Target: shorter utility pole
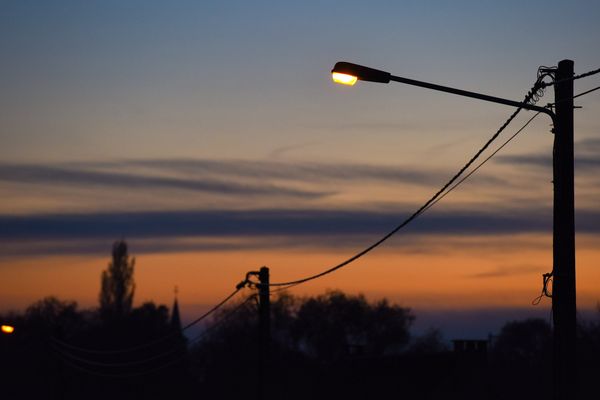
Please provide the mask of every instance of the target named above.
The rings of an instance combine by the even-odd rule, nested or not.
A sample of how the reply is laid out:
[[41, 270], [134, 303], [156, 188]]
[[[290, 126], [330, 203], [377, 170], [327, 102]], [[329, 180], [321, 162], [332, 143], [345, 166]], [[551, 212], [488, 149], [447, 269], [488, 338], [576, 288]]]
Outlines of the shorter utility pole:
[[267, 386], [267, 379], [269, 375], [269, 363], [271, 335], [270, 320], [270, 298], [269, 275], [269, 269], [266, 267], [262, 267], [258, 274], [260, 284], [256, 285], [259, 291], [259, 344], [258, 348], [259, 352], [258, 357], [258, 400], [265, 400], [269, 398]]

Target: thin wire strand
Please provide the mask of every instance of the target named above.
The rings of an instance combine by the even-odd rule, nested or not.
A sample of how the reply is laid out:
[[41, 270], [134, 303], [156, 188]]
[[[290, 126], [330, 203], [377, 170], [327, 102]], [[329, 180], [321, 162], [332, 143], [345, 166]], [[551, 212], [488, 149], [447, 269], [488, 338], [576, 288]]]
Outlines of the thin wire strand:
[[171, 355], [181, 350], [181, 347], [177, 348], [143, 359], [131, 361], [115, 362], [107, 362], [92, 360], [74, 354], [58, 347], [56, 344], [52, 343], [51, 345], [53, 349], [60, 352], [64, 355], [73, 360], [81, 362], [92, 366], [107, 367], [129, 367], [138, 365], [142, 365], [169, 355]]
[[427, 211], [428, 209], [432, 207], [460, 185], [471, 176], [492, 158], [507, 145], [529, 125], [541, 112], [538, 112], [530, 118], [526, 123], [511, 136], [507, 140], [466, 175], [444, 193], [440, 196], [426, 208], [423, 212]]
[[[62, 346], [69, 349], [91, 354], [119, 354], [133, 352], [150, 347], [163, 342], [174, 337], [178, 332], [173, 332], [162, 337], [143, 344], [123, 349], [110, 350], [90, 349], [70, 344], [54, 337], [51, 338], [53, 341]], [[237, 294], [237, 293], [244, 288], [238, 286], [234, 292], [233, 292], [212, 308], [202, 315], [182, 328], [181, 332], [184, 331], [206, 318], [221, 307]]]
[[594, 75], [600, 73], [600, 68], [593, 70], [581, 74], [573, 76], [573, 80], [575, 80], [583, 78]]
[[301, 283], [292, 283], [292, 284], [285, 286], [277, 287], [279, 288], [270, 291], [270, 294], [272, 294], [284, 291], [296, 286], [300, 284]]
[[600, 89], [600, 86], [594, 88], [578, 94], [574, 96], [573, 95], [573, 99], [586, 95]]
[[222, 317], [215, 323], [211, 325], [207, 328], [200, 334], [190, 341], [190, 344], [197, 342], [203, 338], [211, 332], [226, 322], [242, 308], [246, 306], [250, 301], [256, 299], [259, 295], [255, 293], [246, 298], [245, 300], [231, 310], [230, 310]]
[[[275, 283], [269, 283], [271, 287], [297, 285], [303, 283], [322, 277], [348, 265], [375, 249], [419, 216], [459, 178], [498, 137], [503, 130], [509, 125], [522, 109], [522, 107], [518, 107], [494, 134], [458, 172], [440, 189], [425, 203], [416, 211], [390, 232], [369, 246], [343, 262], [333, 267], [314, 275], [292, 281]], [[529, 104], [533, 97], [538, 98], [542, 83], [539, 79], [525, 97], [523, 103]]]
[[572, 77], [565, 78], [557, 81], [549, 82], [542, 82], [540, 87], [544, 88], [555, 85], [561, 83], [580, 79], [600, 73], [600, 68], [593, 70], [577, 75], [575, 75]]
[[[112, 373], [100, 372], [78, 365], [76, 361], [92, 366], [107, 367], [125, 367], [133, 365], [135, 363], [108, 363], [98, 362], [73, 355], [67, 352], [55, 345], [51, 344], [54, 351], [59, 357], [63, 361], [70, 366], [85, 373], [102, 377], [111, 378], [126, 378], [137, 377], [154, 373], [159, 371], [185, 359], [189, 355], [186, 353], [175, 359], [168, 361], [164, 364], [148, 370], [130, 373]], [[253, 293], [233, 309], [228, 312], [214, 324], [190, 341], [191, 344], [196, 342], [203, 338], [215, 329], [227, 321], [251, 300], [257, 296]]]
[[204, 314], [188, 324], [182, 328], [182, 331], [184, 331], [201, 321], [207, 317], [220, 308], [231, 299], [239, 292], [244, 288], [244, 286], [240, 287], [238, 286], [232, 293]]
[[[527, 127], [541, 112], [537, 112], [518, 130], [510, 137], [490, 155], [479, 164], [471, 171], [446, 191], [430, 203], [427, 207], [420, 211], [420, 214], [424, 213], [432, 207], [460, 185], [477, 171], [507, 145]], [[305, 282], [305, 279], [292, 282], [271, 284], [270, 286], [283, 286], [270, 292], [274, 293], [286, 290]], [[573, 96], [573, 99], [586, 95], [600, 89], [600, 86]], [[548, 107], [555, 105], [555, 103], [549, 103]], [[541, 80], [544, 76], [543, 74], [540, 78]], [[316, 279], [316, 275], [314, 279]]]
[[57, 350], [57, 348], [53, 348], [56, 354], [64, 363], [73, 368], [91, 375], [94, 375], [107, 378], [122, 378], [126, 379], [155, 373], [164, 369], [187, 358], [187, 353], [162, 365], [152, 369], [145, 371], [135, 373], [117, 374], [106, 373], [95, 371], [80, 365], [68, 358], [64, 352]]

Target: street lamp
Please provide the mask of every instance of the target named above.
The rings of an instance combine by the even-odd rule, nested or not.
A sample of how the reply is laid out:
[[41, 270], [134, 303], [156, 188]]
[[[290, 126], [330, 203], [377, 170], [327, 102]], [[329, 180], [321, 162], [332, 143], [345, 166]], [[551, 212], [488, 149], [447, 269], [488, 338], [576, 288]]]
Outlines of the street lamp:
[[13, 333], [15, 329], [13, 326], [9, 325], [1, 325], [1, 332], [5, 334], [11, 334]]
[[392, 81], [454, 94], [539, 112], [549, 115], [552, 119], [554, 127], [553, 175], [554, 191], [553, 224], [553, 268], [552, 307], [554, 325], [553, 340], [554, 366], [554, 393], [556, 399], [564, 400], [574, 398], [576, 390], [576, 354], [575, 350], [576, 332], [576, 304], [574, 210], [573, 97], [573, 60], [561, 60], [555, 71], [555, 113], [548, 108], [463, 90], [395, 76], [387, 72], [347, 62], [337, 62], [332, 71], [334, 82], [352, 85], [359, 80], [371, 82], [386, 83]]
[[336, 63], [332, 71], [332, 77], [335, 82], [350, 85], [354, 85], [358, 80], [363, 81], [382, 83], [388, 83], [392, 81], [430, 89], [464, 96], [515, 107], [518, 107], [547, 114], [554, 120], [555, 115], [552, 111], [546, 108], [533, 105], [527, 103], [519, 102], [482, 94], [420, 81], [392, 75], [387, 72], [347, 62], [340, 62]]

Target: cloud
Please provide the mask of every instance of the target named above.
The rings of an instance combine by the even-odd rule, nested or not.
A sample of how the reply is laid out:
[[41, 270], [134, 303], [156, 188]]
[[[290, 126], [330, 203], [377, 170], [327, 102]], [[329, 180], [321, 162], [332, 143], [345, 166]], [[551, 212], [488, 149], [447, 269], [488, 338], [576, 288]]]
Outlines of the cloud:
[[[574, 161], [576, 170], [583, 172], [590, 172], [600, 166], [600, 139], [584, 139], [575, 143], [575, 156]], [[552, 155], [548, 153], [531, 153], [533, 154], [511, 155], [498, 156], [497, 160], [502, 163], [507, 164], [528, 165], [551, 169], [552, 165]]]
[[438, 184], [447, 177], [448, 173], [404, 166], [389, 166], [347, 163], [314, 163], [308, 162], [292, 163], [272, 161], [224, 160], [197, 160], [167, 159], [165, 160], [151, 160], [127, 161], [128, 164], [139, 165], [190, 174], [201, 173], [208, 173], [216, 175], [231, 175], [239, 177], [258, 179], [267, 179], [300, 182], [349, 181], [381, 181], [399, 184], [406, 183], [423, 185]]
[[[528, 155], [518, 155], [502, 156], [498, 157], [498, 160], [503, 163], [508, 164], [527, 165], [550, 169], [552, 166], [552, 157], [549, 155], [532, 154]], [[576, 171], [588, 171], [600, 167], [600, 160], [598, 157], [577, 155], [575, 157], [574, 163]]]
[[[193, 250], [197, 251], [255, 249], [298, 248], [316, 247], [321, 248], [359, 248], [372, 243], [393, 229], [408, 216], [408, 212], [399, 210], [382, 212], [351, 210], [290, 210], [265, 209], [242, 211], [233, 210], [152, 212], [127, 212], [14, 216], [0, 216], [0, 249], [3, 256], [55, 254], [103, 254], [112, 241], [120, 238], [135, 241], [138, 252], [167, 252]], [[429, 252], [434, 251], [430, 244], [423, 246], [421, 241], [436, 235], [460, 237], [481, 237], [499, 235], [550, 233], [552, 229], [552, 216], [550, 210], [532, 209], [479, 211], [457, 210], [426, 213], [402, 230], [402, 239], [393, 244], [407, 251], [425, 249]], [[577, 229], [579, 233], [600, 234], [600, 211], [583, 210], [578, 212]], [[501, 268], [474, 276], [480, 278], [500, 276], [514, 272]]]
[[596, 138], [589, 138], [583, 139], [578, 141], [575, 145], [578, 152], [583, 153], [589, 153], [597, 155], [600, 154], [600, 139]]
[[468, 277], [475, 278], [497, 278], [508, 277], [512, 276], [519, 275], [529, 274], [533, 272], [545, 271], [549, 267], [540, 266], [536, 266], [528, 264], [523, 264], [521, 265], [513, 265], [499, 266], [493, 269], [479, 273], [468, 275]]
[[[319, 184], [335, 182], [379, 182], [398, 185], [403, 184], [412, 184], [425, 186], [438, 185], [446, 181], [454, 171], [443, 170], [439, 169], [434, 170], [421, 166], [402, 165], [398, 166], [352, 163], [344, 162], [340, 163], [328, 162], [296, 162], [240, 160], [181, 159], [158, 159], [126, 160], [110, 162], [84, 163], [70, 164], [74, 167], [83, 168], [113, 168], [125, 169], [133, 167], [138, 167], [148, 168], [155, 173], [173, 173], [185, 176], [199, 176], [231, 177], [253, 180], [263, 180], [292, 183], [308, 183]], [[479, 174], [480, 177], [486, 177], [480, 181], [489, 185], [510, 184], [497, 176]]]
[[[36, 238], [127, 237], [166, 237], [205, 236], [209, 237], [266, 236], [348, 235], [382, 233], [389, 231], [410, 214], [405, 211], [392, 212], [321, 210], [290, 210], [267, 209], [243, 211], [226, 210], [150, 212], [126, 212], [16, 216], [0, 216], [0, 238], [13, 238], [32, 239]], [[451, 212], [438, 212], [424, 215], [409, 227], [413, 233], [487, 234], [548, 231], [551, 227], [551, 215], [536, 210], [515, 212], [501, 211], [491, 213], [458, 210]]]
[[[288, 237], [333, 236], [343, 238], [355, 235], [382, 235], [390, 231], [410, 214], [407, 210], [399, 210], [382, 212], [354, 210], [300, 209], [296, 210], [263, 209], [246, 211], [230, 210], [146, 212], [118, 212], [75, 214], [56, 214], [17, 216], [0, 215], [0, 238], [4, 240], [40, 240], [53, 239], [114, 238], [124, 237], [131, 238], [217, 237], [225, 238], [242, 237]], [[481, 235], [552, 232], [552, 216], [550, 210], [532, 209], [483, 211], [453, 210], [424, 214], [405, 229], [410, 233], [423, 234]], [[577, 213], [577, 228], [579, 232], [600, 233], [600, 212], [592, 210], [582, 210]]]
[[281, 146], [274, 149], [269, 153], [268, 158], [271, 159], [278, 159], [283, 158], [282, 156], [294, 151], [313, 146], [321, 144], [318, 142], [308, 142], [306, 143], [299, 143], [285, 146]]
[[302, 190], [265, 183], [255, 183], [249, 184], [227, 180], [204, 177], [195, 178], [169, 177], [158, 175], [149, 175], [120, 172], [111, 172], [92, 170], [74, 166], [54, 166], [27, 164], [0, 164], [0, 181], [20, 183], [85, 187], [100, 186], [116, 188], [137, 189], [176, 189], [192, 191], [206, 192], [224, 195], [242, 195], [247, 196], [270, 195], [306, 198], [313, 198], [327, 196], [332, 192]]

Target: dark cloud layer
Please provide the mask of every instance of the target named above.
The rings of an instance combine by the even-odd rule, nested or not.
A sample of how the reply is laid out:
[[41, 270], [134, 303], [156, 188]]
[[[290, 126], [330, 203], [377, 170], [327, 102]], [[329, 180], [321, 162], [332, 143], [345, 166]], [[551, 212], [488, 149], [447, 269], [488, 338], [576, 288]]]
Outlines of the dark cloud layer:
[[417, 169], [405, 166], [398, 167], [375, 165], [344, 163], [292, 163], [268, 161], [226, 160], [198, 160], [170, 159], [165, 160], [153, 160], [131, 161], [126, 163], [189, 173], [205, 173], [224, 175], [233, 175], [239, 177], [296, 181], [350, 180], [355, 181], [394, 181], [398, 183], [428, 184], [437, 183], [448, 176], [440, 171], [428, 171], [423, 168]]
[[[528, 165], [546, 168], [550, 169], [552, 166], [552, 157], [548, 155], [531, 154], [529, 155], [522, 155], [502, 156], [498, 157], [499, 161], [506, 164], [523, 165]], [[576, 156], [575, 161], [575, 169], [578, 171], [586, 171], [600, 167], [600, 158], [589, 156]]]
[[[248, 247], [257, 248], [291, 246], [297, 243], [335, 247], [337, 242], [346, 245], [357, 242], [357, 238], [365, 239], [369, 242], [389, 232], [409, 215], [406, 211], [391, 212], [316, 210], [261, 210], [239, 211], [220, 210], [213, 211], [133, 212], [15, 216], [0, 216], [0, 237], [5, 253], [27, 253], [28, 246], [40, 253], [86, 253], [101, 249], [93, 242], [108, 242], [122, 237], [140, 241], [148, 252], [174, 251], [192, 248], [198, 250], [228, 250]], [[487, 213], [479, 211], [461, 210], [427, 213], [405, 228], [404, 235], [485, 235], [531, 233], [549, 233], [552, 229], [552, 218], [550, 210], [531, 209], [527, 210], [493, 210]], [[600, 233], [600, 212], [584, 210], [577, 213], [577, 231], [581, 233]], [[176, 240], [181, 238], [205, 240], [198, 242], [182, 243]], [[52, 242], [63, 243], [56, 247]], [[234, 242], [240, 238], [247, 241]]]
[[[0, 163], [0, 181], [19, 183], [77, 187], [89, 187], [100, 186], [108, 188], [183, 190], [202, 192], [220, 195], [247, 195], [284, 196], [301, 198], [315, 198], [334, 194], [331, 190], [331, 183], [351, 182], [359, 184], [369, 182], [377, 182], [394, 185], [407, 184], [432, 186], [442, 184], [450, 177], [451, 171], [428, 170], [422, 167], [373, 165], [348, 163], [292, 163], [272, 161], [183, 159], [157, 159], [98, 162], [51, 164], [14, 164]], [[487, 185], [508, 184], [498, 177], [487, 176], [480, 182]], [[310, 190], [303, 188], [307, 185], [312, 185]], [[298, 185], [304, 185], [302, 189], [298, 189]], [[318, 188], [327, 186], [326, 190]]]
[[[72, 214], [17, 216], [0, 216], [0, 237], [30, 239], [38, 238], [129, 237], [220, 236], [311, 235], [347, 235], [381, 233], [389, 231], [407, 216], [407, 212], [336, 211], [324, 210], [270, 210], [224, 211], [190, 211]], [[451, 213], [433, 213], [420, 218], [409, 227], [412, 232], [425, 233], [485, 234], [546, 231], [551, 229], [551, 216], [538, 212], [509, 212], [484, 214], [479, 212], [456, 211]]]
[[[336, 211], [326, 210], [266, 210], [234, 211], [223, 210], [215, 211], [131, 212], [35, 215], [27, 216], [0, 216], [0, 237], [8, 239], [81, 238], [125, 236], [146, 238], [151, 237], [219, 236], [230, 237], [240, 236], [291, 235], [295, 236], [312, 235], [347, 235], [381, 233], [389, 231], [407, 216], [408, 212]], [[411, 232], [424, 233], [481, 234], [494, 234], [528, 232], [546, 232], [552, 229], [551, 213], [533, 210], [502, 211], [486, 213], [467, 211], [436, 212], [422, 216], [408, 227]], [[577, 229], [586, 232], [600, 232], [600, 211], [579, 211]]]
[[156, 189], [178, 189], [213, 193], [225, 195], [275, 195], [307, 198], [324, 196], [330, 193], [292, 189], [264, 183], [260, 184], [243, 184], [229, 180], [219, 180], [210, 178], [192, 179], [175, 178], [137, 174], [99, 171], [65, 166], [28, 165], [10, 164], [0, 164], [0, 181], [61, 186], [62, 185], [84, 187], [98, 186], [133, 189], [137, 188]]
[[[590, 139], [581, 140], [575, 143], [575, 157], [574, 159], [576, 171], [581, 172], [591, 172], [600, 166], [600, 139]], [[548, 153], [531, 153], [533, 154], [512, 155], [498, 156], [497, 161], [507, 164], [536, 166], [550, 169], [552, 166], [552, 155]]]

